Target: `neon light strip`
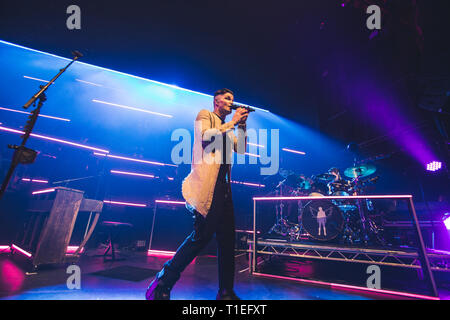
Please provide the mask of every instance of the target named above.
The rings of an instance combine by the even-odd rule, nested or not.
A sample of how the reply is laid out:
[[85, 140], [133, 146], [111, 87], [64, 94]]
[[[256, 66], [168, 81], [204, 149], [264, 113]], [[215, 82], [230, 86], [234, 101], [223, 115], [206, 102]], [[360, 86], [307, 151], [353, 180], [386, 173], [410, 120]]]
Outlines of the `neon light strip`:
[[282, 148], [283, 151], [294, 153], [303, 155], [307, 155], [306, 154], [305, 152], [293, 150], [285, 148]]
[[129, 172], [120, 171], [116, 170], [112, 170], [109, 172], [113, 173], [127, 175], [138, 176], [142, 177], [155, 178], [155, 176], [154, 175], [144, 174]]
[[255, 197], [252, 199], [258, 201], [275, 200], [297, 200], [330, 199], [387, 199], [385, 198], [405, 199], [412, 198], [412, 195], [368, 195], [366, 196], [312, 196], [308, 196], [286, 197]]
[[419, 299], [440, 300], [438, 297], [434, 297], [430, 296], [415, 294], [403, 292], [387, 290], [361, 287], [356, 286], [339, 284], [312, 280], [294, 278], [268, 274], [258, 273], [254, 272], [253, 275], [272, 278], [286, 280], [290, 280], [310, 284], [316, 285], [327, 286], [331, 287], [331, 289], [344, 290], [355, 290], [368, 292], [378, 294], [397, 295], [402, 296]]
[[[122, 72], [102, 67], [93, 65], [79, 61], [76, 62], [76, 63], [90, 67], [93, 67], [102, 70], [112, 72], [118, 74], [128, 76], [137, 79], [142, 80], [160, 85], [172, 88], [183, 91], [197, 94], [208, 97], [213, 98], [213, 96], [199, 92], [183, 88], [177, 86], [164, 83], [140, 77]], [[52, 54], [29, 48], [15, 44], [0, 40], [0, 44], [1, 43], [19, 48], [38, 53], [61, 59], [68, 61], [72, 61], [72, 59], [62, 57]], [[270, 112], [270, 111], [263, 109], [251, 106], [253, 108], [262, 111], [266, 112]]]
[[32, 254], [22, 249], [14, 244], [12, 244], [11, 249], [17, 250], [18, 251], [28, 257], [28, 258], [32, 257]]
[[42, 183], [48, 183], [48, 181], [44, 180], [42, 180], [32, 179], [31, 182]]
[[152, 250], [148, 250], [147, 255], [151, 256], [162, 257], [171, 257], [175, 255], [175, 252], [171, 251], [158, 250], [154, 250], [150, 249]]
[[[66, 250], [66, 254], [71, 254], [77, 251], [79, 247], [80, 246], [68, 246]], [[81, 254], [84, 250], [84, 249], [83, 247], [80, 252]]]
[[178, 201], [162, 200], [155, 200], [155, 203], [160, 203], [173, 204], [177, 204], [184, 205], [187, 203], [182, 201]]
[[123, 202], [113, 201], [105, 200], [102, 202], [109, 204], [123, 205], [128, 206], [145, 207], [148, 205], [136, 203]]
[[171, 115], [164, 114], [150, 111], [133, 107], [123, 105], [112, 103], [107, 102], [98, 100], [96, 99], [91, 100], [94, 102], [114, 106], [122, 108], [131, 110], [136, 111], [152, 114], [170, 118], [173, 118], [173, 116]]
[[248, 153], [246, 151], [245, 155], [256, 157], [258, 157], [259, 159], [260, 155]]
[[[70, 145], [78, 147], [95, 151], [101, 151], [99, 152], [109, 153], [109, 151], [80, 144], [59, 139], [46, 136], [42, 135], [36, 134], [31, 133], [30, 136], [43, 139]], [[21, 134], [26, 134], [22, 131], [21, 131], [13, 129], [0, 126], [0, 130], [2, 130], [8, 132], [16, 133]]]
[[[44, 115], [43, 114], [39, 114], [39, 117], [43, 117], [52, 119], [64, 121], [69, 122], [72, 120], [57, 117]], [[26, 114], [30, 115], [32, 113], [28, 112], [22, 111], [6, 108], [0, 107], [0, 110], [3, 110], [18, 113]]]
[[263, 148], [265, 148], [265, 146], [253, 143], [247, 142], [248, 145], [251, 145]]
[[53, 192], [57, 189], [51, 188], [53, 189], [46, 189], [33, 192], [32, 191], [32, 195], [47, 193]]
[[98, 84], [82, 80], [78, 79], [75, 79], [76, 81], [91, 85], [101, 87], [105, 87], [102, 85]]
[[50, 82], [49, 81], [40, 79], [39, 78], [35, 78], [23, 75], [25, 76], [22, 77], [29, 79], [38, 81], [46, 83]]
[[103, 156], [109, 157], [117, 159], [125, 160], [137, 162], [149, 164], [163, 166], [168, 166], [179, 167], [176, 165], [168, 164], [150, 161], [143, 160], [126, 157], [118, 156], [114, 156], [116, 155], [98, 153], [94, 152], [94, 155]]
[[27, 182], [45, 183], [47, 183], [49, 182], [45, 180], [31, 179], [26, 178], [22, 178], [21, 180]]
[[10, 250], [10, 246], [0, 245], [0, 250], [6, 252]]
[[253, 183], [245, 182], [235, 181], [231, 181], [231, 183], [245, 185], [250, 186], [261, 187], [265, 187], [265, 185]]

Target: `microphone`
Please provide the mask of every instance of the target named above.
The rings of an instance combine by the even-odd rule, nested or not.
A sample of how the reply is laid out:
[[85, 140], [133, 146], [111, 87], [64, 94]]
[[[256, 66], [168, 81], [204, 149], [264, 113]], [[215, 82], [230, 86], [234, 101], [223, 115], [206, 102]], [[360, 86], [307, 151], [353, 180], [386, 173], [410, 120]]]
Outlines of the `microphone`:
[[255, 109], [247, 105], [236, 103], [234, 103], [231, 105], [231, 109], [234, 110], [235, 110], [239, 108], [244, 108], [248, 110], [248, 112], [252, 112], [256, 111]]

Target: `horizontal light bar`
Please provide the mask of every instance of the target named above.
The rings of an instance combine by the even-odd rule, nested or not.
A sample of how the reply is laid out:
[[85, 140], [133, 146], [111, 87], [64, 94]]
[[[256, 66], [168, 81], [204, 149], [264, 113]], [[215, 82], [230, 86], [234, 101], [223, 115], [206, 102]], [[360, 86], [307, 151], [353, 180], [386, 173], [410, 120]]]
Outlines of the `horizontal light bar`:
[[261, 187], [265, 187], [265, 185], [253, 183], [246, 182], [236, 181], [231, 181], [231, 183], [245, 185], [250, 186]]
[[304, 155], [306, 155], [306, 153], [301, 151], [291, 150], [293, 149], [282, 148], [283, 151], [294, 153]]
[[32, 195], [47, 193], [50, 193], [55, 191], [57, 189], [52, 188], [50, 189], [46, 189], [32, 192]]
[[91, 85], [100, 87], [104, 87], [103, 85], [90, 82], [78, 79], [75, 79], [76, 81]]
[[255, 197], [252, 199], [258, 201], [277, 200], [309, 200], [332, 199], [407, 199], [412, 198], [412, 195], [368, 195], [364, 196], [308, 196], [286, 197]]
[[123, 202], [115, 201], [104, 200], [103, 202], [108, 204], [119, 205], [132, 206], [141, 207], [145, 207], [148, 205], [136, 203]]
[[171, 118], [173, 117], [172, 115], [162, 114], [163, 113], [154, 112], [146, 110], [128, 106], [112, 103], [99, 100], [95, 99], [94, 99], [91, 101], [98, 103], [114, 106], [122, 108], [131, 110], [136, 111], [147, 113], [160, 116]]
[[246, 152], [245, 155], [256, 157], [258, 157], [259, 159], [260, 155], [249, 153]]
[[38, 81], [46, 83], [50, 82], [49, 81], [37, 78], [26, 76], [25, 75], [22, 77], [29, 79]]
[[257, 146], [258, 147], [265, 148], [265, 146], [261, 145], [255, 143], [247, 142], [248, 145]]
[[[43, 117], [52, 119], [64, 121], [68, 122], [72, 121], [68, 119], [51, 116], [40, 114], [39, 113], [39, 117]], [[0, 107], [0, 110], [8, 111], [17, 113], [26, 114], [30, 115], [32, 113], [28, 112], [17, 110], [6, 108]]]
[[20, 180], [27, 182], [45, 183], [48, 183], [48, 181], [44, 180], [35, 179], [23, 178]]
[[[68, 246], [66, 250], [66, 254], [72, 254], [76, 252], [78, 250], [79, 246]], [[83, 247], [80, 251], [81, 254], [84, 250], [84, 249]]]
[[174, 256], [176, 252], [172, 251], [156, 250], [151, 250], [153, 249], [149, 250], [148, 249], [147, 255], [151, 256], [162, 257], [170, 257]]
[[159, 203], [172, 204], [176, 204], [185, 205], [186, 203], [187, 202], [179, 201], [163, 200], [155, 200], [155, 203]]
[[17, 250], [18, 251], [23, 254], [29, 258], [32, 257], [32, 254], [28, 252], [23, 249], [22, 249], [14, 244], [12, 244], [11, 249]]
[[[157, 81], [148, 79], [118, 71], [98, 66], [78, 61], [76, 63], [87, 66], [106, 71], [111, 72], [122, 75], [145, 81], [172, 88], [183, 91], [192, 93], [197, 94], [208, 97], [213, 98], [213, 96], [211, 95], [179, 87], [175, 85], [172, 85]], [[19, 48], [38, 53], [57, 58], [67, 61], [72, 61], [72, 59], [62, 57], [49, 53], [29, 48], [12, 43], [0, 40], [0, 44], [1, 43]], [[264, 109], [251, 106], [253, 108], [262, 111], [267, 112], [271, 112]]]
[[94, 152], [94, 155], [101, 156], [109, 157], [111, 158], [125, 160], [130, 161], [143, 163], [155, 165], [164, 166], [168, 166], [179, 167], [176, 165], [163, 163], [151, 161], [144, 160], [126, 157], [119, 156], [108, 154]]
[[259, 273], [255, 272], [254, 275], [259, 276], [294, 281], [308, 284], [324, 286], [331, 287], [331, 289], [344, 290], [352, 290], [363, 291], [372, 293], [377, 294], [382, 294], [402, 296], [419, 299], [436, 300], [441, 300], [437, 297], [428, 296], [422, 295], [395, 291], [380, 289], [370, 288], [348, 285], [326, 282], [321, 281], [304, 279], [294, 278], [276, 275], [267, 274]]
[[[42, 135], [36, 134], [31, 133], [30, 136], [43, 139], [46, 140], [57, 142], [69, 145], [78, 147], [95, 151], [101, 151], [99, 152], [109, 153], [109, 151], [107, 150], [92, 147], [85, 145], [72, 142], [60, 139], [50, 137]], [[21, 134], [21, 135], [25, 134], [25, 132], [1, 126], [0, 125], [0, 130], [13, 133]]]
[[112, 173], [119, 174], [135, 176], [151, 178], [155, 178], [155, 176], [153, 175], [145, 174], [130, 172], [129, 172], [114, 170], [109, 171]]

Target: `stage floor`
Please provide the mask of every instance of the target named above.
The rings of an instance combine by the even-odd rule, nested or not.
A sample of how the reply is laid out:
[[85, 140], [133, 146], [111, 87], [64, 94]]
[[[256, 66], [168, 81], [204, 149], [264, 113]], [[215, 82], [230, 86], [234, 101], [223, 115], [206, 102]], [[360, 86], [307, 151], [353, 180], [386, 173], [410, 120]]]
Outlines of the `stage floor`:
[[[68, 289], [67, 280], [71, 275], [66, 272], [66, 266], [53, 267], [40, 270], [33, 274], [27, 274], [13, 261], [8, 253], [0, 254], [0, 299], [17, 300], [144, 300], [146, 288], [154, 275], [168, 258], [161, 257], [147, 256], [145, 252], [121, 252], [124, 261], [104, 262], [102, 257], [98, 256], [101, 251], [90, 249], [77, 263], [81, 270], [80, 289]], [[244, 253], [236, 257], [236, 272], [235, 291], [244, 300], [361, 300], [384, 299], [407, 299], [403, 297], [373, 294], [354, 291], [342, 291], [319, 286], [309, 285], [290, 280], [261, 277], [249, 274], [248, 269], [248, 255]], [[171, 297], [175, 300], [214, 300], [217, 292], [217, 271], [216, 256], [200, 256], [189, 265], [172, 291]], [[448, 291], [440, 289], [441, 299], [450, 299]], [[288, 269], [293, 266], [279, 259], [275, 264], [283, 263]]]

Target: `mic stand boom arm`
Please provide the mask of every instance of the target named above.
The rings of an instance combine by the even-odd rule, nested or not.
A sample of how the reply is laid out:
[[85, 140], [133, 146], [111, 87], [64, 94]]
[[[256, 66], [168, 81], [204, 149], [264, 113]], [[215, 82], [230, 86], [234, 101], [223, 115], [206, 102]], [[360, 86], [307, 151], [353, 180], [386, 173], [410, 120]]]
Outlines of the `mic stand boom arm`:
[[73, 51], [74, 58], [72, 60], [68, 65], [60, 70], [57, 75], [50, 80], [45, 86], [41, 85], [39, 91], [34, 95], [30, 99], [22, 108], [27, 109], [38, 100], [38, 106], [31, 113], [25, 127], [25, 132], [21, 137], [22, 141], [20, 146], [12, 145], [7, 145], [11, 149], [15, 149], [10, 167], [3, 181], [0, 191], [0, 199], [2, 198], [16, 167], [19, 163], [24, 164], [30, 164], [34, 162], [37, 152], [24, 146], [30, 136], [44, 102], [47, 100], [45, 92], [59, 77], [65, 70], [83, 55], [77, 51]]

